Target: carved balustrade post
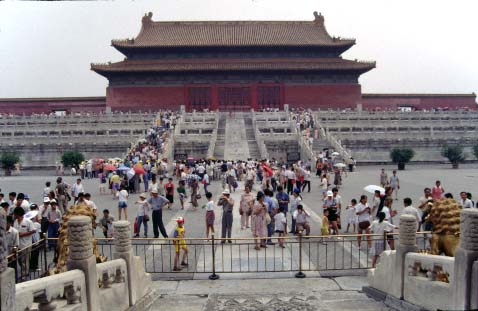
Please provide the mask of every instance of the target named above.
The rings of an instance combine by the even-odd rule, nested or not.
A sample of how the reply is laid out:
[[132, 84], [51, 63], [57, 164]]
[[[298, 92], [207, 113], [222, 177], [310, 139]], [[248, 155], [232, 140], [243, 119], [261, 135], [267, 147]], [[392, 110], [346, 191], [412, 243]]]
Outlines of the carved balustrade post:
[[399, 239], [398, 244], [396, 248], [396, 261], [394, 267], [393, 277], [394, 277], [393, 283], [396, 285], [392, 287], [393, 295], [398, 298], [403, 298], [404, 286], [404, 274], [406, 273], [405, 260], [406, 254], [410, 252], [417, 252], [418, 248], [416, 244], [416, 232], [417, 224], [415, 216], [409, 215], [400, 215], [399, 234]]
[[478, 272], [476, 268], [478, 265], [478, 209], [470, 208], [461, 210], [460, 239], [460, 243], [455, 252], [454, 272], [453, 283], [453, 297], [454, 309], [459, 310], [469, 310], [478, 309], [478, 295], [476, 286], [478, 283]]
[[68, 222], [69, 255], [68, 256], [67, 266], [68, 270], [78, 269], [83, 271], [85, 276], [86, 289], [87, 305], [89, 311], [95, 311], [99, 310], [99, 301], [97, 279], [96, 258], [93, 254], [92, 229], [91, 218], [86, 216], [73, 216]]
[[6, 226], [6, 216], [2, 208], [0, 211], [0, 285], [0, 310], [15, 310], [15, 291], [16, 287], [15, 282], [15, 270], [7, 267], [7, 263]]
[[127, 272], [129, 299], [130, 306], [135, 305], [137, 298], [137, 284], [136, 275], [134, 269], [133, 253], [132, 250], [130, 237], [131, 237], [130, 225], [129, 221], [117, 221], [113, 223], [114, 230], [114, 234], [115, 248], [113, 254], [113, 259], [124, 259], [126, 263], [127, 268]]

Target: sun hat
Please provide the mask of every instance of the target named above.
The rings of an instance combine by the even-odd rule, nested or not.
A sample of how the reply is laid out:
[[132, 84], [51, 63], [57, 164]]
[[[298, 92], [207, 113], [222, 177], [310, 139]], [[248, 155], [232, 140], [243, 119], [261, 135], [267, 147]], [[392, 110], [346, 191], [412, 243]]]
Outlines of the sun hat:
[[44, 203], [50, 203], [50, 199], [48, 197], [44, 197], [43, 202]]
[[177, 223], [184, 223], [184, 218], [182, 217], [178, 217], [176, 220]]
[[229, 189], [225, 189], [222, 193], [223, 194], [230, 195], [230, 193]]
[[146, 193], [142, 193], [138, 196], [142, 198], [147, 198], [147, 194]]
[[58, 204], [56, 200], [54, 199], [53, 198], [50, 202], [50, 205], [55, 204], [57, 205]]
[[153, 189], [151, 192], [151, 193], [156, 194], [158, 193], [158, 190], [157, 189]]
[[329, 190], [328, 192], [327, 190], [327, 196], [333, 196], [333, 192]]

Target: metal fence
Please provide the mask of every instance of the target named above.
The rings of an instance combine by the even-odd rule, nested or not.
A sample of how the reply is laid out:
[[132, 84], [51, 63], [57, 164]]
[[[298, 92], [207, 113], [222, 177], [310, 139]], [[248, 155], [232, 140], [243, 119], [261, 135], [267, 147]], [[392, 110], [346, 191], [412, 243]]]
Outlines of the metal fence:
[[[15, 269], [15, 275], [16, 283], [18, 283], [35, 279], [40, 278], [46, 275], [48, 270], [48, 265], [53, 262], [53, 252], [48, 252], [47, 239], [43, 238], [30, 246], [22, 249], [13, 248], [13, 252], [7, 256], [8, 267]], [[50, 243], [54, 243], [52, 240]]]
[[[340, 270], [354, 271], [372, 268], [372, 258], [376, 251], [380, 252], [391, 247], [394, 243], [398, 243], [398, 233], [385, 235], [369, 234], [357, 235], [311, 236], [290, 236], [284, 237], [284, 249], [278, 245], [278, 237], [272, 237], [273, 245], [266, 245], [256, 250], [258, 240], [254, 238], [211, 239], [197, 238], [190, 238], [182, 240], [188, 252], [186, 265], [181, 266], [182, 257], [184, 252], [180, 239], [168, 238], [131, 238], [134, 255], [140, 257], [148, 273], [156, 274], [155, 278], [188, 278], [195, 274], [205, 274], [210, 275], [214, 278], [217, 274], [234, 273], [250, 273], [291, 272], [300, 277], [304, 272], [311, 271], [319, 272], [323, 271]], [[17, 268], [17, 282], [37, 278], [45, 275], [49, 266], [54, 264], [55, 252], [47, 250], [48, 244], [56, 243], [56, 239], [43, 239], [30, 248], [18, 251], [8, 257], [10, 266]], [[99, 253], [111, 260], [114, 249], [114, 239], [97, 238]], [[31, 259], [35, 250], [38, 254], [38, 267], [27, 272], [22, 261], [29, 251]], [[418, 232], [417, 237], [417, 244], [420, 252], [426, 252], [429, 247], [429, 232]], [[174, 271], [176, 251], [179, 247], [178, 271]], [[358, 237], [362, 238], [361, 247], [358, 247]]]

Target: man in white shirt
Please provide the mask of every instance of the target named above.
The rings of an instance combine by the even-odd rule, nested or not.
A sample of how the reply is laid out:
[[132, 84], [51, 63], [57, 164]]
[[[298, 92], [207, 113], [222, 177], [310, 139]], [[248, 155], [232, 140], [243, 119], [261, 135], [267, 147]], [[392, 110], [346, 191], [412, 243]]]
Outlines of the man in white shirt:
[[469, 198], [468, 200], [467, 193], [463, 191], [461, 192], [460, 193], [460, 203], [463, 209], [464, 208], [474, 208], [473, 203]]
[[411, 215], [415, 217], [417, 222], [417, 231], [419, 230], [421, 221], [421, 216], [417, 208], [413, 207], [412, 205], [412, 201], [410, 198], [406, 198], [403, 200], [404, 204], [404, 209], [402, 213], [403, 214]]
[[12, 216], [7, 216], [6, 231], [5, 241], [6, 245], [7, 255], [11, 254], [13, 252], [13, 248], [15, 247], [19, 248], [19, 235], [18, 230], [13, 227], [14, 221]]
[[82, 184], [81, 183], [81, 178], [78, 178], [76, 183], [72, 186], [71, 193], [74, 198], [74, 202], [75, 202], [79, 199], [78, 198], [79, 193], [84, 193], [84, 189]]
[[21, 274], [22, 280], [26, 280], [29, 275], [29, 267], [30, 253], [31, 251], [28, 247], [32, 245], [32, 236], [36, 231], [32, 221], [24, 218], [25, 211], [20, 207], [16, 207], [13, 212], [15, 220], [14, 224], [14, 228], [18, 231], [19, 235], [19, 246], [18, 250], [21, 252], [18, 255], [18, 261], [20, 265], [21, 270]]

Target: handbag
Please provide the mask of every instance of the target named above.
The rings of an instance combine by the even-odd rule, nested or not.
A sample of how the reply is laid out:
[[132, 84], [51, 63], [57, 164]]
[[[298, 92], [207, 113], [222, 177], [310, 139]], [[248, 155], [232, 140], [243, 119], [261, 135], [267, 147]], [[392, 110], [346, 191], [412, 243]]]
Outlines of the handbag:
[[370, 225], [370, 223], [367, 219], [366, 221], [359, 222], [359, 224], [358, 224], [360, 229], [362, 230], [366, 230]]
[[149, 215], [144, 215], [143, 218], [143, 220], [147, 222], [147, 221], [151, 220], [150, 219]]
[[271, 218], [269, 214], [270, 213], [266, 213], [266, 223], [269, 225], [271, 222]]

